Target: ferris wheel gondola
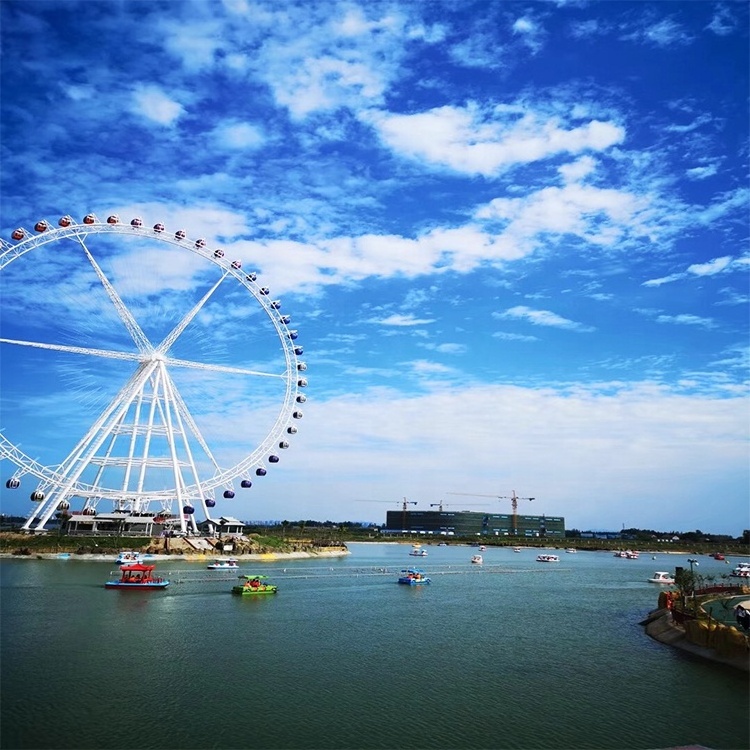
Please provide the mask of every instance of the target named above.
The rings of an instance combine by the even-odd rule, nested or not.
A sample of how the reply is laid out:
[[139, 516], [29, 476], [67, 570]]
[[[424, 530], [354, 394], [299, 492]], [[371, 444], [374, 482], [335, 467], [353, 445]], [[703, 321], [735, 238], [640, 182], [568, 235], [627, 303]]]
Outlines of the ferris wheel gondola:
[[[41, 532], [52, 517], [76, 512], [94, 517], [100, 504], [110, 502], [114, 512], [172, 519], [184, 531], [197, 531], [196, 508], [213, 525], [214, 496], [232, 501], [236, 480], [242, 489], [252, 488], [251, 476], [264, 476], [279, 459], [275, 452], [298, 429], [292, 424], [303, 416], [296, 408], [305, 400], [300, 391], [307, 386], [297, 331], [289, 328], [291, 318], [258, 282], [256, 273], [243, 270], [240, 260], [226, 260], [223, 248], [211, 247], [206, 239], [190, 240], [185, 230], [170, 231], [160, 222], [149, 228], [139, 216], [125, 223], [114, 213], [103, 222], [90, 213], [79, 223], [66, 214], [54, 226], [45, 220], [36, 221], [33, 233], [19, 226], [0, 247], [0, 266], [4, 288], [0, 350], [3, 364], [0, 457], [15, 464], [5, 488], [17, 490], [26, 476], [33, 481], [32, 508], [23, 529]], [[43, 300], [33, 321], [14, 315], [36, 298]], [[170, 281], [161, 286], [159, 267]], [[30, 458], [30, 450], [44, 458]]]

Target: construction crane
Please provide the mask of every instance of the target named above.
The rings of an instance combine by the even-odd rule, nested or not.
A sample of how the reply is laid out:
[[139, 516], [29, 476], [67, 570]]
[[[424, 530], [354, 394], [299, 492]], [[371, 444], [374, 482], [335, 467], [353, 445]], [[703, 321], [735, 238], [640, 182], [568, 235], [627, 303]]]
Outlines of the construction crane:
[[515, 537], [518, 533], [518, 525], [517, 521], [518, 515], [518, 500], [523, 500], [534, 501], [534, 497], [518, 497], [514, 489], [511, 496], [503, 496], [469, 493], [446, 493], [453, 495], [462, 495], [478, 497], [490, 497], [502, 500], [503, 499], [510, 499], [512, 502], [512, 532]]
[[402, 530], [406, 524], [406, 518], [407, 506], [411, 504], [412, 505], [417, 505], [417, 501], [408, 501], [405, 496], [403, 499], [402, 512]]

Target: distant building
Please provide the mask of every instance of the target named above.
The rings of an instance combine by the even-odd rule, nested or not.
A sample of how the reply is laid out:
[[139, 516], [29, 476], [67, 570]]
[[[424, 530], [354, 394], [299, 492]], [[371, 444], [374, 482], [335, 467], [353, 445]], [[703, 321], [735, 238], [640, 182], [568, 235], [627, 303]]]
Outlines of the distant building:
[[514, 535], [512, 514], [500, 514], [469, 511], [395, 511], [386, 512], [386, 525], [383, 533], [413, 532], [436, 535], [459, 536], [505, 536], [565, 538], [565, 522], [564, 517], [517, 515], [517, 531]]
[[[133, 536], [153, 536], [161, 532], [162, 526], [154, 522], [154, 515], [149, 513], [127, 513], [119, 512], [89, 514], [74, 512], [66, 520], [65, 527], [68, 534], [74, 535], [79, 534]], [[45, 528], [52, 529], [52, 524], [48, 523]]]
[[233, 517], [222, 516], [222, 517], [211, 522], [205, 521], [198, 523], [198, 528], [201, 534], [209, 535], [218, 531], [220, 534], [234, 536], [243, 534], [245, 524], [241, 521]]

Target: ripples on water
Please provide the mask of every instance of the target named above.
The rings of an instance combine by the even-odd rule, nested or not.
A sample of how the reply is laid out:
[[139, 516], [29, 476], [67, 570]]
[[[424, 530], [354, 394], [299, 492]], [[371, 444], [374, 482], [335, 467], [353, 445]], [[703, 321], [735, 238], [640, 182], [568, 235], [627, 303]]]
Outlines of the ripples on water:
[[[396, 586], [397, 570], [413, 563], [406, 546], [353, 544], [347, 560], [264, 563], [262, 567], [281, 587], [276, 597], [242, 598], [229, 595], [234, 580], [205, 570], [203, 564], [163, 563], [158, 568], [175, 582], [165, 592], [118, 592], [102, 588], [112, 564], [30, 560], [2, 562], [2, 748], [47, 749], [297, 749], [512, 749], [533, 750], [659, 748], [698, 743], [718, 750], [749, 747], [747, 675], [683, 655], [647, 638], [638, 622], [655, 606], [658, 588], [644, 581], [656, 568], [671, 569], [681, 558], [621, 560], [603, 552], [562, 555], [559, 565], [538, 565], [531, 550], [516, 555], [508, 549], [487, 549], [482, 570], [468, 564], [471, 551], [468, 547], [429, 547], [429, 556], [418, 563], [434, 578], [430, 587]], [[700, 561], [709, 574], [713, 560]]]

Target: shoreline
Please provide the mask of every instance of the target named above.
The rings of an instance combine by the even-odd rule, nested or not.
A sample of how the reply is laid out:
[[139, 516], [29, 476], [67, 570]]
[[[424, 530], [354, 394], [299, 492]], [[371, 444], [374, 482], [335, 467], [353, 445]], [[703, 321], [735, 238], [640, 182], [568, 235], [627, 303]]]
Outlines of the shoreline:
[[685, 629], [673, 621], [670, 609], [654, 609], [641, 624], [645, 627], [645, 631], [648, 636], [662, 644], [674, 647], [698, 657], [735, 668], [750, 673], [750, 650], [743, 655], [721, 655], [714, 649], [701, 646], [688, 641]]
[[[203, 553], [198, 552], [186, 554], [144, 554], [144, 562], [153, 562], [182, 560], [186, 562], [204, 562], [208, 560], [223, 559], [249, 560], [263, 562], [269, 562], [280, 560], [344, 557], [351, 554], [348, 550], [338, 549], [334, 551], [306, 552], [307, 551], [279, 552], [242, 553], [237, 554]], [[41, 552], [28, 555], [21, 555], [10, 553], [0, 553], [0, 561], [8, 559], [19, 560], [74, 560], [88, 562], [105, 562], [115, 564], [118, 554], [85, 554], [50, 552]]]

